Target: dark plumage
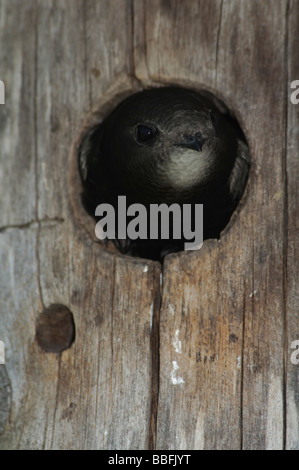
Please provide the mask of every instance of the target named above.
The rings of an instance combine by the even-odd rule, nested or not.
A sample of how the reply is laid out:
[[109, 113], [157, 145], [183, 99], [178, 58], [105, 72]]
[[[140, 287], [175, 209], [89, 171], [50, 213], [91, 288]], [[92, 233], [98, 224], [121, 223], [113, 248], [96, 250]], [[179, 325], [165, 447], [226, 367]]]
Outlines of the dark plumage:
[[[116, 206], [118, 195], [127, 195], [127, 205], [138, 202], [143, 204], [147, 207], [152, 203], [204, 204], [204, 239], [218, 237], [228, 222], [242, 195], [246, 184], [249, 168], [249, 151], [243, 134], [223, 104], [210, 94], [176, 87], [149, 89], [131, 96], [125, 100], [101, 123], [90, 131], [85, 137], [79, 149], [79, 167], [84, 189], [84, 204], [93, 215], [98, 204], [109, 203]], [[140, 240], [114, 241], [122, 252], [153, 259], [162, 259], [167, 253], [183, 249], [184, 240]]]

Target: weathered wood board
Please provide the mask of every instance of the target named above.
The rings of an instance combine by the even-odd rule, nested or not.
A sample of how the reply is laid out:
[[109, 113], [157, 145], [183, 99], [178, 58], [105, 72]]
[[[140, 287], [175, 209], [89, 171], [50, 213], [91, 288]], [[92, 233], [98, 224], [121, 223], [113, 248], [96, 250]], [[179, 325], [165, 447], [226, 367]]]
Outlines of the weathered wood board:
[[[299, 449], [299, 364], [291, 363], [291, 343], [299, 337], [299, 106], [290, 102], [290, 83], [299, 78], [298, 47], [299, 2], [295, 0], [150, 0], [0, 0], [0, 78], [5, 84], [5, 105], [0, 105], [1, 168], [0, 235], [0, 340], [4, 342], [6, 363], [0, 367], [0, 449]], [[199, 251], [169, 255], [162, 266], [156, 262], [123, 256], [95, 241], [93, 222], [80, 205], [80, 187], [75, 161], [76, 145], [85, 127], [107, 111], [114, 99], [143, 87], [176, 84], [209, 89], [225, 100], [239, 120], [251, 147], [252, 165], [246, 193], [220, 240], [207, 240]], [[76, 333], [72, 346], [61, 353], [46, 353], [36, 341], [36, 324], [40, 311], [55, 303], [66, 305], [73, 313]]]

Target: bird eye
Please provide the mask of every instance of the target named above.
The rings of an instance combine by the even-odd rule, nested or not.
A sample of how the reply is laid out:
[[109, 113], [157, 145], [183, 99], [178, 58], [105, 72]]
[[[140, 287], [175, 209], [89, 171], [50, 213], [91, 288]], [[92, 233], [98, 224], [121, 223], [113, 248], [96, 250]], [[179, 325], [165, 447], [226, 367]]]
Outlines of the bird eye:
[[136, 138], [138, 142], [143, 143], [147, 142], [152, 139], [155, 135], [157, 131], [157, 130], [154, 126], [146, 124], [141, 124], [137, 126], [136, 131]]

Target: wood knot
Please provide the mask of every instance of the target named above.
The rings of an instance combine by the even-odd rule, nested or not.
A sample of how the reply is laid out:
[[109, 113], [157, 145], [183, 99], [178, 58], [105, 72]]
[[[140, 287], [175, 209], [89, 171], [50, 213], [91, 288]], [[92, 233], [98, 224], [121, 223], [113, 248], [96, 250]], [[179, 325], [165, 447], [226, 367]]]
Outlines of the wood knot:
[[75, 338], [75, 327], [73, 315], [67, 307], [61, 304], [52, 304], [42, 312], [40, 314], [37, 321], [36, 332], [36, 338], [38, 343], [43, 350], [47, 352], [53, 352], [58, 353], [70, 347]]

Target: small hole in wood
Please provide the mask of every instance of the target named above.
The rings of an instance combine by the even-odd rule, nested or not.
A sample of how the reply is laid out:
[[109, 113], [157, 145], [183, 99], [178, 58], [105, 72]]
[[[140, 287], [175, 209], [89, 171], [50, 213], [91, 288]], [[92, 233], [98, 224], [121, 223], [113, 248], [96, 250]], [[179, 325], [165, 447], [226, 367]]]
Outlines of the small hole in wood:
[[237, 121], [223, 102], [207, 91], [168, 86], [140, 91], [127, 97], [116, 106], [109, 115], [87, 130], [78, 147], [78, 165], [83, 189], [82, 201], [86, 211], [96, 219], [95, 233], [99, 239], [111, 239], [121, 253], [161, 261], [169, 253], [198, 248], [205, 239], [218, 238], [228, 223], [244, 192], [249, 174], [250, 158], [247, 141]]
[[44, 351], [49, 352], [59, 353], [71, 346], [75, 338], [75, 326], [72, 312], [66, 306], [59, 304], [52, 304], [42, 312], [39, 315], [36, 328], [36, 338], [39, 345]]

